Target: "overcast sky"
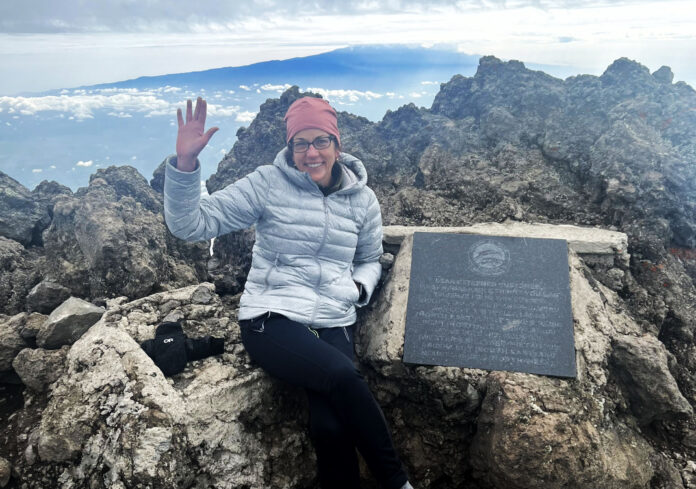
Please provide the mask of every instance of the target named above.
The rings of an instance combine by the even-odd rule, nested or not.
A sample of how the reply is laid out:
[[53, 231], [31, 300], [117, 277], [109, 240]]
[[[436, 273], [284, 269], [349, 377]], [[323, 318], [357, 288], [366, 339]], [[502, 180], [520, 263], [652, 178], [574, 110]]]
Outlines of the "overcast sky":
[[616, 58], [624, 56], [634, 59], [654, 70], [665, 64], [672, 67], [676, 79], [696, 85], [696, 9], [692, 0], [640, 1], [503, 0], [425, 1], [348, 1], [262, 0], [242, 2], [171, 0], [3, 0], [0, 4], [0, 95], [122, 80], [139, 76], [183, 72], [309, 55], [348, 45], [389, 43], [448, 44], [468, 54], [492, 54], [504, 59], [517, 59], [530, 63], [557, 64], [577, 68], [579, 72], [599, 74]]

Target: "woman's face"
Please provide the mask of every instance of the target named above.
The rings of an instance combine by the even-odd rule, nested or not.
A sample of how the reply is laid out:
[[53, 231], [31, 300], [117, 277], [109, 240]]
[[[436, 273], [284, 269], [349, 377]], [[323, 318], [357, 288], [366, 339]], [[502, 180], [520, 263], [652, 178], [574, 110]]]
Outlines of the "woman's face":
[[[308, 173], [312, 180], [322, 187], [328, 187], [331, 182], [332, 168], [339, 155], [339, 151], [336, 145], [336, 142], [332, 140], [330, 145], [326, 148], [318, 151], [312, 144], [305, 153], [297, 153], [293, 152], [293, 160], [297, 169], [300, 171]], [[330, 135], [321, 129], [305, 129], [295, 134], [292, 141], [295, 143], [302, 141], [310, 143], [319, 137], [327, 137]]]

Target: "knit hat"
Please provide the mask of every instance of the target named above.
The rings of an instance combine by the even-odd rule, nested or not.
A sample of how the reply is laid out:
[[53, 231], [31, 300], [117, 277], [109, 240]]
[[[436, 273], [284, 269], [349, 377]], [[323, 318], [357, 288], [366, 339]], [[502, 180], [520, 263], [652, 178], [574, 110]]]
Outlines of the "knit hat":
[[326, 100], [313, 97], [302, 97], [291, 104], [284, 118], [287, 129], [287, 143], [299, 132], [306, 129], [320, 129], [336, 137], [338, 145], [340, 146], [340, 137], [337, 125], [337, 117], [336, 112], [329, 104]]

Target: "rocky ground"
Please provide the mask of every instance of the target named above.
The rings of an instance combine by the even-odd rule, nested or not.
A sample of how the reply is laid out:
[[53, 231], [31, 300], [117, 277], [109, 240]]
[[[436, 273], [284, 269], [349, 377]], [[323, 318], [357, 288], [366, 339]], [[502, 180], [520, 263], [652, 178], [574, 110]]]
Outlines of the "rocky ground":
[[[375, 123], [347, 113], [338, 114], [344, 150], [362, 159], [381, 204], [385, 225], [464, 226], [485, 222], [571, 224], [609, 229], [626, 235], [625, 259], [600, 260], [572, 253], [571, 276], [579, 376], [573, 381], [524, 374], [435, 367], [409, 367], [400, 362], [399, 330], [388, 316], [399, 312], [399, 289], [409, 242], [385, 244], [394, 261], [385, 256], [384, 286], [361, 318], [360, 363], [395, 429], [395, 439], [419, 488], [696, 488], [696, 436], [693, 407], [696, 402], [696, 355], [694, 343], [696, 258], [696, 92], [685, 83], [675, 83], [667, 66], [653, 73], [626, 58], [615, 61], [602, 76], [579, 76], [561, 80], [525, 68], [522, 63], [483, 57], [473, 78], [457, 76], [443, 85], [430, 109], [406, 105]], [[112, 167], [95, 172], [88, 186], [75, 192], [49, 181], [31, 191], [0, 174], [0, 374], [2, 381], [0, 419], [5, 427], [0, 453], [0, 487], [194, 487], [198, 488], [313, 487], [313, 454], [301, 427], [306, 415], [302, 396], [271, 381], [249, 363], [239, 344], [233, 299], [243, 283], [254, 231], [217, 238], [214, 258], [208, 257], [208, 243], [186, 244], [169, 235], [162, 219], [162, 167], [150, 184], [131, 167]], [[295, 87], [267, 102], [206, 184], [212, 192], [270, 161], [283, 144], [283, 114], [300, 93]], [[154, 326], [171, 314], [183, 320], [188, 334], [222, 334], [226, 340], [225, 355], [193, 363], [175, 379], [165, 379], [137, 346], [154, 333]], [[67, 328], [58, 310], [71, 295], [90, 304], [78, 303]]]

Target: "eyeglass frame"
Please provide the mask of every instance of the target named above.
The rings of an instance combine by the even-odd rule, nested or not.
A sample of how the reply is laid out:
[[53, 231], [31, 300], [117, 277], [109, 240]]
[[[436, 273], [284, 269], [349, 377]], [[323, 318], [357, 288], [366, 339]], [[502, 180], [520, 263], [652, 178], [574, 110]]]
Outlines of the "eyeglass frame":
[[[308, 151], [310, 146], [312, 146], [318, 151], [326, 149], [331, 145], [331, 142], [337, 143], [337, 139], [334, 135], [330, 134], [326, 136], [319, 136], [315, 138], [311, 142], [305, 141], [303, 142], [307, 143], [307, 149], [304, 151], [295, 151], [294, 146], [295, 145], [294, 138], [288, 143], [288, 147], [293, 154], [303, 154]], [[316, 139], [327, 138], [329, 139], [329, 144], [324, 148], [317, 148], [315, 144]]]

